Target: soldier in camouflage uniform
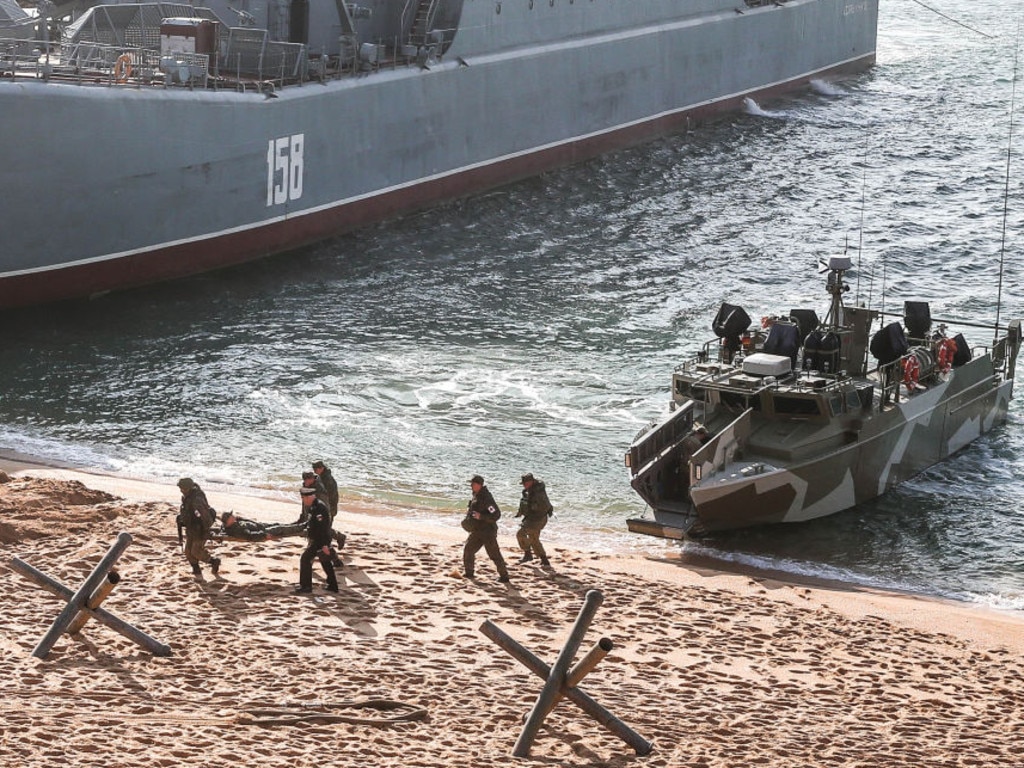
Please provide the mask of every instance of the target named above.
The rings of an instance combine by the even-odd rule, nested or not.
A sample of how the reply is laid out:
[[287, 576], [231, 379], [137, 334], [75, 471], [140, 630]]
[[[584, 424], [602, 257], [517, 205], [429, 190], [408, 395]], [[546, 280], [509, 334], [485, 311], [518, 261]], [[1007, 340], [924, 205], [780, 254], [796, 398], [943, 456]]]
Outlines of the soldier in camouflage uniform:
[[542, 566], [549, 567], [550, 563], [540, 539], [540, 535], [553, 511], [543, 481], [537, 480], [531, 472], [522, 476], [521, 481], [523, 490], [517, 517], [523, 517], [517, 533], [517, 540], [524, 554], [519, 563], [525, 563], [531, 561], [536, 553]]
[[319, 460], [312, 463], [312, 469], [326, 492], [326, 500], [330, 511], [332, 522], [338, 512], [339, 494], [337, 481], [333, 477], [331, 470], [325, 465], [323, 461]]
[[224, 535], [234, 538], [260, 542], [268, 539], [299, 535], [305, 532], [305, 522], [301, 520], [293, 524], [267, 524], [238, 516], [229, 510], [221, 515], [222, 531]]
[[[338, 485], [331, 471], [321, 459], [312, 463], [312, 468], [326, 492], [328, 505], [330, 510], [332, 525], [338, 512], [339, 496]], [[344, 533], [334, 531], [333, 535], [339, 550], [343, 548], [347, 538]]]
[[497, 541], [497, 522], [500, 517], [500, 510], [489, 490], [487, 489], [481, 476], [477, 475], [470, 480], [473, 495], [469, 503], [466, 516], [462, 522], [462, 526], [469, 534], [464, 547], [463, 558], [466, 578], [474, 578], [475, 554], [483, 547], [496, 566], [499, 574], [499, 582], [510, 582], [508, 571]]
[[206, 542], [215, 519], [215, 514], [211, 508], [201, 487], [188, 477], [179, 479], [177, 485], [183, 496], [177, 519], [179, 529], [185, 529], [185, 555], [192, 568], [193, 574], [197, 576], [201, 574], [200, 562], [208, 562], [214, 575], [219, 573], [220, 559], [210, 554], [206, 548]]

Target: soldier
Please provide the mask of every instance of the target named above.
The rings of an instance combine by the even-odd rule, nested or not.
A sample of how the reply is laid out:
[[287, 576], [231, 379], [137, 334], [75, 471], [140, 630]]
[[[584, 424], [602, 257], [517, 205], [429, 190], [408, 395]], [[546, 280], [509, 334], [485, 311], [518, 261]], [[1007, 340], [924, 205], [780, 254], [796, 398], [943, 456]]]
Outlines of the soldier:
[[525, 552], [519, 562], [524, 563], [531, 561], [536, 553], [543, 567], [551, 567], [540, 539], [540, 534], [554, 510], [548, 498], [544, 482], [536, 479], [531, 472], [521, 476], [523, 489], [517, 517], [523, 518], [516, 535], [520, 548]]
[[208, 562], [214, 575], [219, 574], [220, 558], [210, 555], [206, 548], [206, 541], [215, 519], [215, 514], [210, 507], [204, 493], [198, 484], [188, 477], [179, 479], [177, 483], [182, 495], [182, 501], [177, 519], [180, 534], [181, 528], [185, 529], [185, 555], [192, 568], [193, 574], [197, 576], [201, 574], [200, 562]]
[[318, 476], [314, 471], [304, 471], [302, 474], [302, 483], [304, 487], [311, 487], [315, 489], [317, 498], [321, 500], [330, 510], [330, 504], [328, 492]]
[[331, 470], [327, 467], [322, 460], [317, 460], [312, 463], [312, 470], [319, 479], [326, 492], [327, 496], [326, 500], [328, 504], [332, 520], [336, 517], [338, 509], [339, 498], [338, 485], [332, 474]]
[[[326, 466], [322, 460], [317, 460], [312, 463], [312, 469], [325, 489], [327, 496], [327, 502], [330, 509], [332, 524], [337, 514], [339, 501], [338, 483], [333, 477], [331, 470]], [[343, 548], [347, 538], [345, 534], [340, 532], [334, 531], [333, 536], [339, 550]]]
[[329, 591], [338, 592], [338, 585], [330, 551], [331, 529], [329, 508], [316, 495], [316, 490], [311, 487], [303, 487], [300, 491], [304, 509], [307, 513], [306, 535], [308, 544], [300, 558], [300, 583], [296, 593], [312, 593], [312, 563], [315, 558], [319, 560], [327, 579], [326, 587]]
[[[327, 507], [330, 515], [330, 506], [329, 493], [321, 479], [315, 471], [304, 471], [302, 474], [302, 481], [303, 487], [313, 488], [316, 493], [316, 497]], [[343, 563], [337, 553], [337, 551], [332, 544], [331, 549], [331, 555], [332, 562], [335, 567], [343, 567]], [[345, 537], [336, 535], [332, 529], [331, 538], [338, 542], [338, 548], [344, 547]], [[331, 519], [333, 523], [333, 513]]]
[[238, 516], [229, 510], [221, 515], [222, 530], [225, 535], [235, 538], [251, 541], [264, 541], [270, 538], [277, 538], [302, 534], [305, 530], [305, 525], [301, 518], [299, 522], [292, 524], [266, 524]]
[[695, 424], [690, 433], [682, 440], [677, 471], [677, 483], [679, 492], [684, 494], [688, 490], [690, 481], [690, 461], [692, 457], [708, 440], [710, 436], [706, 426], [699, 424]]
[[497, 523], [501, 513], [491, 493], [486, 487], [482, 476], [476, 474], [470, 481], [473, 495], [468, 505], [466, 517], [462, 520], [462, 526], [469, 534], [465, 544], [463, 554], [465, 577], [470, 579], [474, 578], [475, 554], [483, 547], [496, 566], [499, 574], [499, 581], [506, 583], [510, 581], [508, 572], [497, 541]]

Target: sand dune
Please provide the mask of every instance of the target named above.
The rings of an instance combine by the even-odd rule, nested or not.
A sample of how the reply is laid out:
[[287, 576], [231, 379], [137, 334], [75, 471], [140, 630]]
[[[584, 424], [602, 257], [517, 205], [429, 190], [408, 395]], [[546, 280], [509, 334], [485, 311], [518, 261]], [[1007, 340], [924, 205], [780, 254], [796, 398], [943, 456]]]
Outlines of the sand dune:
[[[5, 567], [15, 555], [76, 590], [122, 530], [135, 537], [117, 567], [123, 578], [103, 607], [173, 648], [171, 658], [158, 658], [93, 621], [76, 637], [63, 636], [45, 661], [30, 655], [64, 604], [6, 567], [0, 569], [0, 681], [0, 764], [7, 766], [402, 766], [504, 766], [543, 683], [478, 631], [488, 618], [548, 663], [555, 661], [588, 590], [599, 589], [605, 596], [580, 651], [607, 635], [616, 647], [580, 687], [655, 745], [650, 756], [640, 757], [566, 700], [549, 716], [533, 748], [532, 761], [553, 766], [1006, 766], [1024, 765], [1019, 753], [1024, 724], [1024, 624], [1013, 617], [894, 595], [784, 583], [754, 576], [694, 569], [672, 562], [554, 549], [551, 573], [529, 565], [513, 567], [513, 585], [499, 584], [489, 560], [479, 560], [477, 581], [459, 579], [462, 533], [454, 519], [451, 532], [393, 518], [344, 513], [340, 524], [350, 533], [337, 596], [317, 587], [312, 595], [294, 595], [302, 540], [216, 543], [224, 563], [219, 577], [194, 578], [176, 544], [174, 488], [34, 467], [0, 481], [0, 556]], [[234, 503], [269, 519], [289, 519], [298, 504], [211, 494], [214, 506]], [[500, 539], [511, 562], [516, 555], [510, 523]], [[382, 701], [404, 704], [398, 709], [351, 706]]]

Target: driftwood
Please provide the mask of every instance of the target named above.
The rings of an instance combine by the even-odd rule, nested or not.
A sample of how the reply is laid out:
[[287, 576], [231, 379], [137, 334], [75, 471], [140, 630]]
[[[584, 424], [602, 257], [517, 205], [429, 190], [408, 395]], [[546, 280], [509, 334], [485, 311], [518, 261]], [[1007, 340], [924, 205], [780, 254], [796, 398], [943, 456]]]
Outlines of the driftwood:
[[77, 591], [73, 591], [20, 559], [12, 557], [11, 568], [48, 591], [66, 600], [66, 605], [33, 651], [33, 656], [44, 659], [63, 633], [78, 634], [90, 617], [147, 649], [156, 656], [168, 656], [172, 653], [170, 647], [160, 642], [106, 611], [100, 605], [121, 578], [112, 568], [132, 540], [131, 534], [121, 532], [115, 543], [97, 565]]
[[569, 666], [597, 609], [603, 600], [603, 596], [597, 589], [586, 593], [584, 604], [567, 641], [554, 664], [550, 667], [487, 619], [480, 627], [481, 632], [536, 674], [545, 679], [545, 683], [516, 743], [512, 754], [517, 757], [528, 757], [534, 740], [544, 720], [562, 698], [568, 698], [594, 719], [633, 748], [638, 755], [648, 755], [653, 746], [577, 687], [583, 679], [614, 646], [608, 638], [602, 638], [588, 654], [570, 670]]

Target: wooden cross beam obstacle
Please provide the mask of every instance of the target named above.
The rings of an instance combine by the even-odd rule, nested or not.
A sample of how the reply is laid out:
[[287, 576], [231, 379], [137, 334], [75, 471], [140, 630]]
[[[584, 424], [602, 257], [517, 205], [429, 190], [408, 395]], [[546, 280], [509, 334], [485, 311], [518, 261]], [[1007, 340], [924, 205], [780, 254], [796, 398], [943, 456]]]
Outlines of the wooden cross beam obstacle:
[[78, 634], [91, 617], [145, 648], [155, 656], [171, 656], [171, 647], [156, 640], [105, 610], [100, 605], [120, 580], [120, 575], [113, 568], [117, 560], [132, 541], [131, 534], [123, 532], [118, 535], [117, 540], [82, 584], [77, 591], [73, 591], [15, 556], [11, 561], [11, 568], [53, 594], [65, 599], [67, 603], [46, 634], [37, 645], [32, 655], [44, 659], [62, 634]]
[[654, 747], [576, 686], [584, 679], [614, 646], [611, 640], [603, 637], [571, 670], [569, 666], [580, 645], [597, 609], [603, 601], [603, 596], [598, 590], [591, 590], [586, 593], [583, 605], [568, 639], [554, 664], [550, 667], [490, 621], [485, 621], [479, 629], [482, 633], [540, 677], [545, 679], [545, 683], [516, 743], [512, 754], [517, 757], [528, 757], [534, 740], [544, 720], [562, 698], [568, 698], [599, 723], [628, 744], [640, 757], [649, 754]]

